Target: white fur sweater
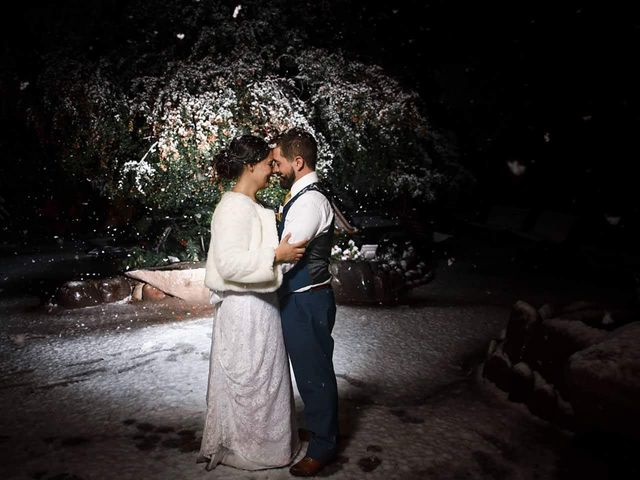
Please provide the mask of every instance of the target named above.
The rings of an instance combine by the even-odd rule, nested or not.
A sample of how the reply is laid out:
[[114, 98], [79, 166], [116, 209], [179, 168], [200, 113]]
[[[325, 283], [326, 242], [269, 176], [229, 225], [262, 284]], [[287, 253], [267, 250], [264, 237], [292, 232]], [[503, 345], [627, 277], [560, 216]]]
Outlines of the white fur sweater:
[[211, 238], [206, 265], [205, 285], [213, 291], [242, 291], [271, 292], [276, 290], [282, 282], [282, 274], [280, 266], [274, 266], [275, 249], [279, 244], [274, 212], [259, 205], [244, 194], [230, 191], [223, 194], [214, 212], [211, 223]]

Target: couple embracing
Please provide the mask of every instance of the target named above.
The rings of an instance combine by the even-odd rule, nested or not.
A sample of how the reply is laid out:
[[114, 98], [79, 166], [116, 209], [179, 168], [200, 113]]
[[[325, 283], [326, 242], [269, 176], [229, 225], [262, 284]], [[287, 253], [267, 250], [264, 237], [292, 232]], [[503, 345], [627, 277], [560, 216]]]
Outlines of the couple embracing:
[[[211, 469], [220, 463], [249, 470], [283, 467], [290, 464], [298, 454], [303, 439], [309, 441], [305, 456], [288, 470], [295, 476], [313, 476], [336, 457], [338, 430], [338, 403], [336, 379], [333, 366], [333, 340], [331, 334], [335, 319], [336, 309], [328, 267], [334, 227], [334, 216], [330, 202], [315, 171], [317, 144], [312, 134], [294, 127], [277, 138], [273, 149], [261, 138], [251, 135], [238, 136], [216, 160], [215, 168], [219, 177], [237, 180], [232, 190], [223, 194], [213, 214], [205, 282], [212, 292], [212, 302], [217, 304], [213, 329], [205, 423], [199, 459]], [[260, 205], [255, 194], [267, 186], [272, 174], [278, 175], [283, 188], [290, 189], [290, 198], [281, 209], [277, 223], [275, 212]], [[304, 405], [305, 430], [297, 430], [289, 361]]]

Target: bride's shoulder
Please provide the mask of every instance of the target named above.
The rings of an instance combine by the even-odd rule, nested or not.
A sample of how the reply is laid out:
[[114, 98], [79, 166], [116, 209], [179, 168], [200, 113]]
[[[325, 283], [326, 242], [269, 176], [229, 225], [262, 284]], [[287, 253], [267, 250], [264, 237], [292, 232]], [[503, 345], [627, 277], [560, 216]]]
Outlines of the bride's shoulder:
[[215, 209], [214, 214], [216, 216], [225, 215], [223, 216], [233, 215], [233, 216], [249, 214], [254, 209], [253, 202], [245, 195], [231, 191], [223, 193]]
[[244, 194], [232, 191], [228, 191], [223, 193], [217, 205], [222, 205], [229, 204], [236, 205], [236, 204], [240, 205], [244, 204], [245, 205], [250, 205], [253, 203], [251, 199]]

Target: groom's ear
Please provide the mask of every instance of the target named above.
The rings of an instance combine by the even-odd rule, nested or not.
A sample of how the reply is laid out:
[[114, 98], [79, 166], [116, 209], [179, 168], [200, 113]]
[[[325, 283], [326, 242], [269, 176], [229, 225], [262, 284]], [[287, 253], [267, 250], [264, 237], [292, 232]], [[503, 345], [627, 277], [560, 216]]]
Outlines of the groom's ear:
[[296, 156], [293, 161], [294, 168], [299, 171], [304, 167], [305, 163], [305, 161], [303, 157], [301, 156]]

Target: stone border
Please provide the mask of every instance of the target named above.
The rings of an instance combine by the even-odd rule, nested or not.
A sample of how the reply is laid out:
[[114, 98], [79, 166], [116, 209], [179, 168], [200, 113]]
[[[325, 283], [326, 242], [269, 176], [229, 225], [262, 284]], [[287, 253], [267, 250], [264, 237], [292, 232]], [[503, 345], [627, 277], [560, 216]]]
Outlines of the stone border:
[[490, 343], [481, 374], [508, 395], [509, 400], [525, 404], [531, 413], [558, 426], [575, 432], [586, 431], [602, 431], [619, 434], [640, 440], [640, 326], [638, 312], [627, 310], [610, 310], [592, 303], [578, 302], [562, 307], [543, 305], [538, 311], [526, 302], [518, 301], [513, 305], [506, 329]]

